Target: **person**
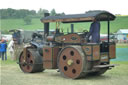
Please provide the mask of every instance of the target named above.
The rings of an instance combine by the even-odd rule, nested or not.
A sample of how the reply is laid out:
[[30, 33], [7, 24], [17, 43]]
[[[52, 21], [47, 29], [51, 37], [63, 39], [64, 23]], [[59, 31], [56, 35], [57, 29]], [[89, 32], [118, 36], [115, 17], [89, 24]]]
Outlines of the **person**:
[[[0, 44], [0, 56], [2, 57], [2, 61], [3, 60], [7, 60], [7, 52], [6, 54], [7, 50], [7, 45], [6, 40], [2, 40]], [[5, 55], [5, 59], [4, 58]]]
[[10, 53], [11, 59], [14, 60], [14, 41], [12, 39], [8, 45], [8, 49]]
[[2, 56], [2, 52], [1, 45], [2, 41], [1, 43], [2, 40], [0, 40], [0, 59]]
[[125, 35], [123, 41], [124, 39], [124, 43], [128, 42], [127, 41]]
[[91, 40], [92, 43], [99, 43], [100, 41], [100, 22], [95, 19], [94, 19], [92, 24], [91, 24], [89, 33], [87, 34], [87, 38], [89, 38], [91, 36], [92, 37]]

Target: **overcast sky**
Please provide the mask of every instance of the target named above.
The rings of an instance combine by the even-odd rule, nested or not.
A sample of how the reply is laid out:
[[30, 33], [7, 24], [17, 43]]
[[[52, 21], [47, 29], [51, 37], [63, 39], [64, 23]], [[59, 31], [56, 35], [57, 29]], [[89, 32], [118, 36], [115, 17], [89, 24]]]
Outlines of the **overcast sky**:
[[55, 9], [57, 13], [65, 12], [66, 14], [83, 13], [86, 11], [91, 10], [105, 10], [110, 12], [116, 14], [128, 15], [128, 0], [0, 0], [0, 9], [5, 8], [23, 9], [28, 9], [33, 10], [33, 9], [37, 11], [40, 9], [38, 8], [46, 9], [50, 11], [54, 8]]

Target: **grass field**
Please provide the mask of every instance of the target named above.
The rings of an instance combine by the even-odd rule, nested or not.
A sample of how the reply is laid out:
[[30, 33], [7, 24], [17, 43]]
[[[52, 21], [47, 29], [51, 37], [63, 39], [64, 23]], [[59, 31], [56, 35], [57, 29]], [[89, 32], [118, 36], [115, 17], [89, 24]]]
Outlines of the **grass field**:
[[[1, 58], [0, 61], [0, 85], [127, 85], [128, 83], [128, 61], [112, 61], [111, 64], [118, 64], [120, 65], [115, 67], [111, 70], [109, 70], [104, 74], [100, 76], [88, 76], [84, 78], [75, 80], [69, 79], [67, 79], [61, 76], [60, 73], [57, 72], [57, 70], [46, 70], [43, 72], [30, 74], [24, 73], [21, 71], [18, 65], [17, 63], [16, 65], [16, 61], [12, 61], [8, 55], [9, 59], [6, 61], [1, 61]], [[117, 44], [118, 49], [119, 48], [125, 47], [128, 45], [126, 44]]]
[[126, 44], [122, 43], [120, 44], [121, 43], [117, 43], [116, 46], [116, 48], [128, 48], [128, 43], [124, 43]]
[[[16, 29], [20, 28], [21, 29], [30, 30], [43, 29], [43, 25], [40, 21], [40, 19], [32, 19], [32, 24], [30, 25], [26, 25], [23, 20], [24, 19], [3, 19], [1, 20], [1, 24], [0, 28], [4, 31], [7, 31], [11, 29]], [[128, 29], [128, 23], [127, 25], [128, 20], [128, 16], [119, 16], [114, 20], [116, 21], [112, 21], [110, 25], [111, 27], [111, 33], [117, 32], [119, 28], [120, 29], [123, 28]], [[75, 31], [79, 32], [83, 30], [89, 30], [90, 24], [91, 23], [86, 22], [88, 23], [75, 23], [74, 25]], [[101, 22], [101, 33], [106, 33], [107, 31], [107, 22]], [[68, 28], [70, 31], [70, 24], [65, 24], [61, 23], [60, 25], [60, 29], [61, 28], [66, 32]], [[50, 26], [51, 29], [56, 28], [56, 27], [55, 23], [51, 23]]]
[[0, 59], [1, 66], [0, 64], [1, 71], [0, 69], [1, 73], [0, 76], [1, 81], [1, 85], [127, 85], [128, 83], [128, 62], [114, 62], [113, 60], [112, 64], [120, 64], [120, 65], [115, 67], [111, 70], [107, 71], [104, 75], [98, 76], [88, 76], [85, 78], [75, 80], [63, 78], [56, 70], [46, 70], [43, 72], [30, 74], [24, 73], [21, 71], [17, 63], [16, 65], [16, 62], [12, 61], [9, 59], [6, 61], [1, 61]]

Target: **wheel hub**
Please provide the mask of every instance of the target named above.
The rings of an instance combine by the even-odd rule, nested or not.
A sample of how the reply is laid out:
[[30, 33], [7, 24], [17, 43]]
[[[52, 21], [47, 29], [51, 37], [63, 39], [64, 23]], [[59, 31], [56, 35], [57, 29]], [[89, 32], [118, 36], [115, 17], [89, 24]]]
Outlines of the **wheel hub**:
[[67, 62], [68, 65], [70, 66], [74, 63], [72, 59], [69, 59]]

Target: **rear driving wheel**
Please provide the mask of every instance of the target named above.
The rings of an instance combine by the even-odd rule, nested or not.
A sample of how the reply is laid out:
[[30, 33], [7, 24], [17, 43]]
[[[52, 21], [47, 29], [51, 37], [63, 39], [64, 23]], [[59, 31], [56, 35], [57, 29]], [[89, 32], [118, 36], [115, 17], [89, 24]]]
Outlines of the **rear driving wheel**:
[[84, 73], [83, 75], [84, 69], [85, 61], [82, 51], [81, 53], [81, 48], [79, 47], [67, 47], [63, 49], [60, 54], [59, 59], [59, 68], [62, 75], [66, 77], [76, 79], [74, 78], [79, 78], [84, 75], [87, 73]]

